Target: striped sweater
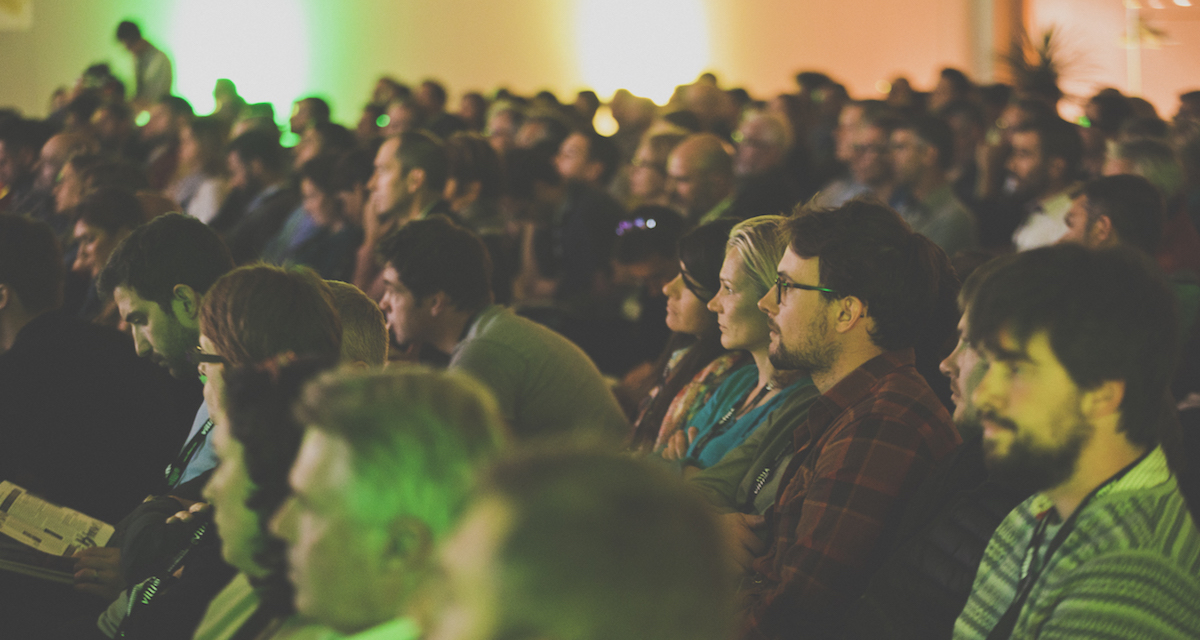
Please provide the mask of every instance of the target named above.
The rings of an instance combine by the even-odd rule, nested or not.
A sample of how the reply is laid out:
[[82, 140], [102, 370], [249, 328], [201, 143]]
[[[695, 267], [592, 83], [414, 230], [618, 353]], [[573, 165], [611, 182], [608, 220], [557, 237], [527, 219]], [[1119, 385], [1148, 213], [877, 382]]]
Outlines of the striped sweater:
[[[1011, 638], [1108, 638], [1125, 640], [1136, 638], [1200, 638], [1200, 535], [1171, 474], [1161, 447], [1155, 449], [1126, 475], [1101, 490], [1078, 514], [1075, 527], [1039, 574], [1017, 621]], [[954, 639], [985, 639], [1015, 597], [1021, 569], [1040, 515], [1054, 506], [1043, 494], [1035, 494], [1009, 514], [991, 538], [976, 576], [971, 595], [955, 626]], [[1045, 538], [1052, 539], [1056, 528], [1051, 528]]]

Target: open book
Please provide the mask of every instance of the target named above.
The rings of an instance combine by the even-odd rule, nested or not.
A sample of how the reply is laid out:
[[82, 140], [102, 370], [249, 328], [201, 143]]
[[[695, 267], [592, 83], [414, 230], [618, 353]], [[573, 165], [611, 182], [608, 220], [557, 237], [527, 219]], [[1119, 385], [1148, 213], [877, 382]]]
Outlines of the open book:
[[17, 485], [5, 481], [0, 483], [0, 569], [16, 572], [48, 580], [67, 583], [73, 582], [75, 560], [69, 556], [82, 549], [106, 544], [115, 530], [111, 525], [68, 508], [57, 506], [30, 494]]

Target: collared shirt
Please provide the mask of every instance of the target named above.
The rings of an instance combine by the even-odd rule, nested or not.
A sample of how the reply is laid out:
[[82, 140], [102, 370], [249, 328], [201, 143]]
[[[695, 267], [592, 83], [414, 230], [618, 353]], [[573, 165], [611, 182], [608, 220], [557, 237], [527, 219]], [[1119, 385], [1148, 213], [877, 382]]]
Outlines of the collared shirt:
[[[1051, 526], [1045, 534], [1031, 591], [1017, 618], [1011, 638], [1195, 638], [1200, 624], [1200, 535], [1159, 446], [1123, 476], [1100, 489], [1076, 514], [1074, 527], [1049, 559], [1044, 552], [1057, 531]], [[1024, 564], [1040, 518], [1055, 518], [1060, 523], [1052, 501], [1040, 492], [1022, 503], [1007, 516], [989, 541], [966, 606], [955, 624], [955, 639], [986, 639], [1015, 599]]]
[[829, 625], [837, 626], [837, 615], [860, 596], [871, 573], [881, 561], [884, 544], [893, 533], [906, 500], [938, 461], [962, 442], [947, 412], [914, 367], [914, 352], [909, 349], [883, 353], [860, 366], [818, 398], [794, 433], [795, 454], [780, 483], [781, 488], [768, 521], [774, 543], [755, 563], [752, 584], [746, 588], [746, 637], [791, 637], [806, 630], [818, 638]]
[[1068, 230], [1065, 220], [1072, 203], [1070, 195], [1074, 190], [1069, 188], [1035, 203], [1027, 217], [1013, 234], [1013, 242], [1018, 252], [1050, 245], [1056, 243]]

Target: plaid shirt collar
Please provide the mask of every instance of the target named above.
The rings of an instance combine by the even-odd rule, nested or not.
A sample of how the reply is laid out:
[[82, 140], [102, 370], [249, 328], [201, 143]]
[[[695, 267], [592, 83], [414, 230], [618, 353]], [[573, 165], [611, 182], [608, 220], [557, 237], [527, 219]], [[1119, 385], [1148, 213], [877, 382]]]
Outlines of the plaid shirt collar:
[[915, 366], [915, 353], [911, 347], [899, 350], [884, 352], [863, 364], [846, 376], [818, 398], [811, 406], [806, 420], [802, 421], [794, 433], [794, 444], [799, 451], [819, 439], [830, 425], [847, 410], [870, 396], [877, 385], [883, 378], [903, 368], [911, 368]]

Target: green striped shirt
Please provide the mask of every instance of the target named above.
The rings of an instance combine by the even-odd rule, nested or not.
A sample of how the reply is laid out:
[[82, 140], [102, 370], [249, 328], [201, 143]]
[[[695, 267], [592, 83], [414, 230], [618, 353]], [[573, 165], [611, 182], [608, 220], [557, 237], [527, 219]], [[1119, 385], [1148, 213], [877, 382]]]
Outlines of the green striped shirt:
[[[1038, 575], [1014, 628], [1012, 638], [1092, 638], [1099, 639], [1164, 638], [1194, 639], [1200, 637], [1200, 533], [1186, 507], [1160, 447], [1155, 449], [1126, 475], [1101, 490], [1076, 517], [1076, 526]], [[992, 536], [975, 579], [972, 592], [955, 625], [954, 639], [985, 639], [1015, 598], [1023, 563], [1040, 515], [1054, 506], [1043, 494], [1035, 494], [1010, 513]]]

